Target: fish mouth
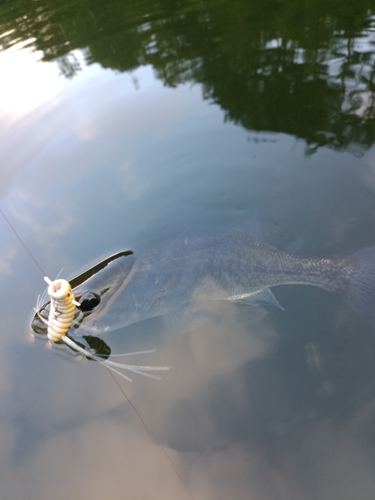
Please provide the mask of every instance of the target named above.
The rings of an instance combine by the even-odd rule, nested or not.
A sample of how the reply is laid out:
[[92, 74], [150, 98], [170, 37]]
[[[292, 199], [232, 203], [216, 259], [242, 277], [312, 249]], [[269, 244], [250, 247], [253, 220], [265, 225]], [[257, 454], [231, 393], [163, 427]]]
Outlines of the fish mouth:
[[[93, 287], [93, 291], [89, 289], [91, 281], [88, 281], [97, 276], [99, 272], [118, 259], [133, 255], [133, 251], [129, 250], [113, 254], [101, 260], [73, 278], [69, 280], [70, 286], [74, 293], [75, 299], [81, 306], [76, 308], [70, 330], [71, 332], [80, 329], [79, 333], [96, 334], [99, 329], [95, 322], [86, 321], [92, 313], [100, 314], [101, 309], [105, 310], [105, 306], [109, 299], [115, 291], [116, 287], [110, 286], [105, 286]], [[50, 310], [50, 302], [46, 292], [40, 297], [38, 297], [35, 313], [32, 318], [30, 327], [33, 332], [39, 335], [47, 335], [49, 314]], [[105, 331], [110, 328], [104, 328]]]

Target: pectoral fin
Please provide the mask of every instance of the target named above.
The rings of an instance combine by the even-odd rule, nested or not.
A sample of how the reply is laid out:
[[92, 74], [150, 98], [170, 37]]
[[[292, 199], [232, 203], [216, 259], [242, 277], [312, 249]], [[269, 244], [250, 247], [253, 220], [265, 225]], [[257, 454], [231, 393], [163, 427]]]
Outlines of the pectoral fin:
[[258, 305], [262, 306], [266, 305], [268, 306], [270, 305], [278, 308], [282, 310], [285, 310], [278, 302], [274, 295], [270, 289], [266, 288], [259, 292], [244, 296], [237, 296], [229, 298], [232, 302], [239, 303], [249, 305]]

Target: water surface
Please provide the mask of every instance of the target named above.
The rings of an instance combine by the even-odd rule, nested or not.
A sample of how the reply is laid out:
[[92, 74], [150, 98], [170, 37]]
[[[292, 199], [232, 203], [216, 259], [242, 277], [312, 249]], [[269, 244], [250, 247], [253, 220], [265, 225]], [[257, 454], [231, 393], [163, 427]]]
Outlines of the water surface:
[[[375, 15], [371, 2], [252, 2], [248, 1], [114, 2], [9, 1], [0, 6], [0, 80], [1, 206], [51, 279], [63, 268], [63, 277], [71, 277], [102, 256], [128, 249], [160, 235], [189, 228], [223, 227], [257, 208], [266, 240], [280, 249], [291, 248], [306, 255], [326, 255], [375, 244], [375, 118], [374, 109]], [[4, 221], [0, 222], [0, 254], [2, 337], [0, 372], [0, 478], [2, 497], [9, 499], [141, 499], [190, 498], [160, 448], [167, 450], [195, 499], [256, 499], [315, 500], [372, 499], [374, 489], [375, 333], [351, 310], [328, 292], [308, 287], [280, 287], [274, 292], [285, 311], [249, 308], [223, 303], [214, 304], [206, 322], [178, 332], [170, 331], [161, 319], [149, 320], [103, 336], [114, 353], [156, 348], [156, 354], [140, 356], [133, 362], [172, 366], [159, 382], [137, 377], [133, 384], [120, 383], [148, 425], [150, 437], [108, 373], [96, 363], [76, 357], [65, 347], [48, 348], [44, 339], [31, 337], [28, 324], [38, 294], [43, 291], [43, 277]]]

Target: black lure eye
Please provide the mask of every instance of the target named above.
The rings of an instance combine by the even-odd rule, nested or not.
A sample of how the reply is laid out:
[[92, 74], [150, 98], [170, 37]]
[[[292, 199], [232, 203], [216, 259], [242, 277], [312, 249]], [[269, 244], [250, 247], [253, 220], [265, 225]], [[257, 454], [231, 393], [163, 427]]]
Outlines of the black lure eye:
[[81, 311], [86, 312], [92, 311], [100, 302], [100, 296], [97, 294], [93, 292], [87, 291], [80, 298], [80, 302], [81, 306], [80, 307]]

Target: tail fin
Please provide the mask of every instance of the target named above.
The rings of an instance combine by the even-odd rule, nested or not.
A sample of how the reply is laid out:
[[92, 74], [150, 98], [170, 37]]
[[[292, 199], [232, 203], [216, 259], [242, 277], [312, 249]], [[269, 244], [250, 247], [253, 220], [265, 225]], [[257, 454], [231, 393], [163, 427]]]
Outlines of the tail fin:
[[352, 268], [348, 280], [346, 288], [340, 295], [344, 301], [354, 309], [371, 327], [375, 329], [375, 246], [371, 246], [363, 249], [352, 252], [346, 254], [346, 258], [350, 259]]

